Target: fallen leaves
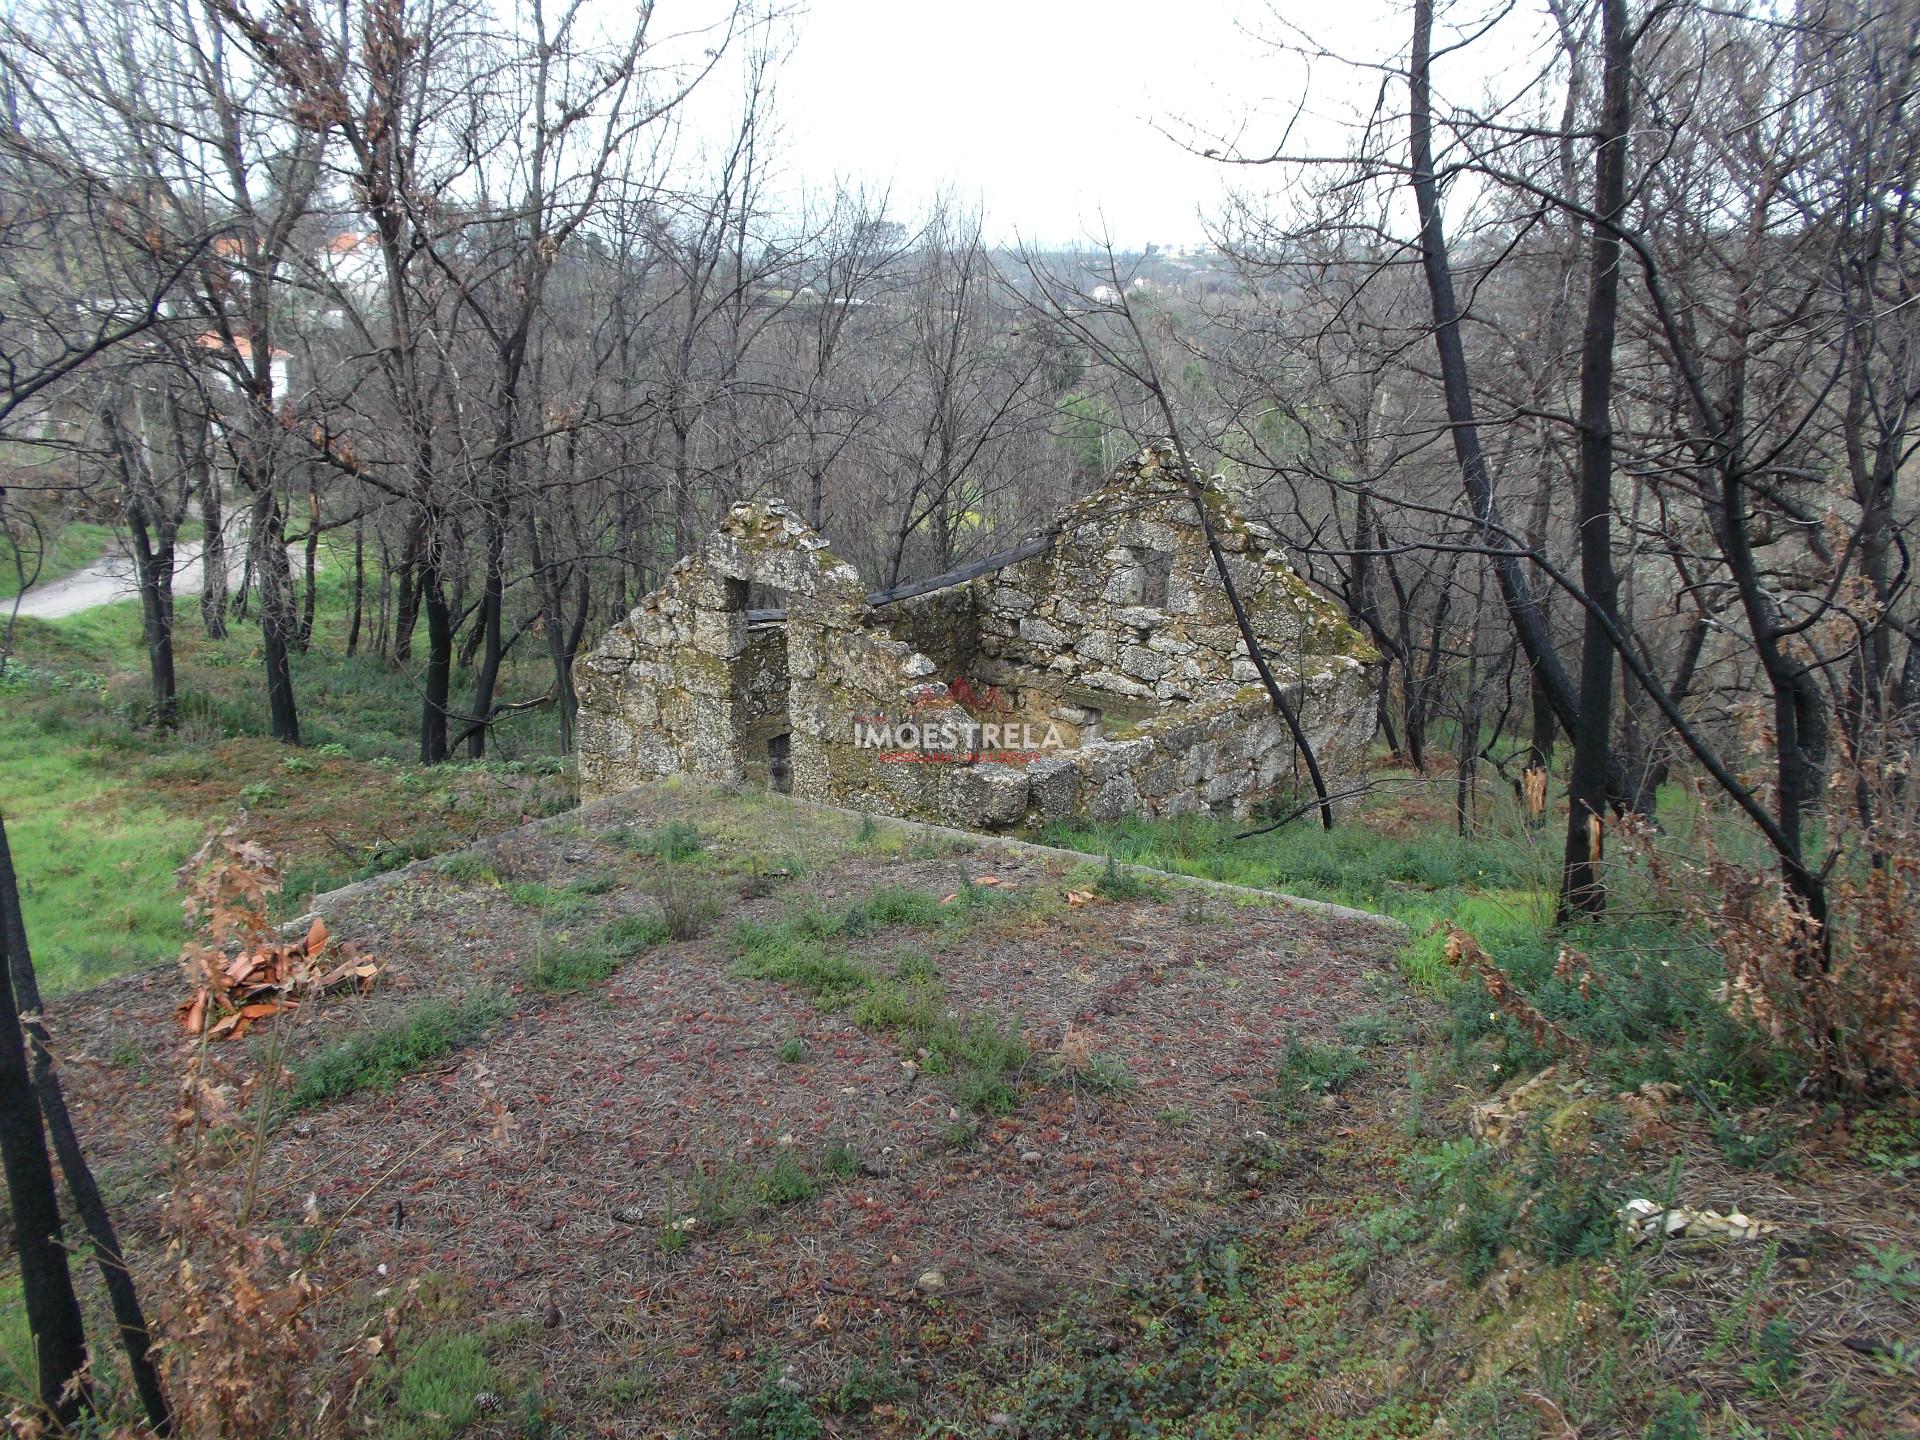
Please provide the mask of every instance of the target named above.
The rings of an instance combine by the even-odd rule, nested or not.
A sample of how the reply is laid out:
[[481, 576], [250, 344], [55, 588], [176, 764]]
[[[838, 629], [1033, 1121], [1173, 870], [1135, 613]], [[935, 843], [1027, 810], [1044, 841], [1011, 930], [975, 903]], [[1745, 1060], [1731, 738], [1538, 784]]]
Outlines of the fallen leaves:
[[1085, 1073], [1091, 1066], [1095, 1057], [1092, 1043], [1085, 1032], [1069, 1022], [1054, 1052], [1059, 1064], [1064, 1071], [1077, 1075]]
[[255, 1022], [298, 1007], [302, 1000], [340, 988], [369, 989], [379, 972], [379, 964], [348, 946], [335, 947], [335, 956], [327, 956], [331, 941], [323, 920], [315, 918], [305, 937], [293, 942], [267, 942], [247, 948], [228, 959], [221, 951], [197, 945], [187, 947], [182, 960], [196, 991], [176, 1009], [187, 1033], [217, 1039], [242, 1037]]
[[205, 926], [209, 943], [187, 945], [180, 961], [192, 993], [175, 1011], [188, 1034], [213, 1039], [238, 1038], [257, 1022], [297, 1007], [303, 1000], [340, 988], [368, 989], [380, 971], [378, 963], [347, 945], [335, 946], [324, 920], [314, 916], [303, 938], [288, 941], [267, 921], [267, 898], [280, 889], [280, 874], [272, 858], [260, 845], [239, 839], [234, 826], [208, 841], [181, 871], [190, 880], [185, 915]]
[[[989, 889], [1002, 888], [1008, 893], [1012, 893], [1017, 887], [1002, 881], [997, 875], [988, 874], [976, 877], [965, 882], [969, 888], [985, 888]], [[952, 904], [960, 898], [960, 892], [956, 891], [942, 896], [940, 903], [944, 905]]]
[[1542, 1424], [1542, 1440], [1580, 1440], [1579, 1432], [1572, 1424], [1561, 1407], [1549, 1397], [1537, 1391], [1528, 1390], [1521, 1392], [1520, 1398], [1540, 1416]]
[[1476, 1138], [1497, 1146], [1504, 1146], [1523, 1131], [1527, 1111], [1534, 1100], [1559, 1082], [1558, 1066], [1549, 1066], [1521, 1085], [1503, 1095], [1474, 1105], [1469, 1114], [1469, 1132]]

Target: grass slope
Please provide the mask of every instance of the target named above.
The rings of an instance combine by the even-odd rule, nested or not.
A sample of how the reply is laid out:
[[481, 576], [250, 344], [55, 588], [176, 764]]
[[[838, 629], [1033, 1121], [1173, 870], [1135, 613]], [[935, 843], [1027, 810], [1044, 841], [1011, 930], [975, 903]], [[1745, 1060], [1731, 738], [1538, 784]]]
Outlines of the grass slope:
[[[55, 622], [19, 621], [14, 654], [0, 678], [0, 802], [18, 865], [29, 932], [45, 989], [60, 994], [175, 954], [183, 937], [174, 872], [208, 833], [245, 812], [248, 832], [282, 858], [288, 879], [283, 909], [291, 914], [314, 892], [472, 842], [474, 838], [571, 804], [571, 785], [551, 746], [552, 718], [540, 712], [519, 713], [501, 728], [486, 762], [424, 769], [413, 763], [419, 699], [408, 673], [371, 655], [344, 655], [348, 596], [338, 565], [321, 570], [314, 645], [292, 662], [306, 748], [296, 751], [267, 740], [258, 626], [235, 618], [224, 640], [206, 637], [191, 606], [178, 614], [176, 652], [182, 723], [170, 733], [145, 725], [146, 665], [137, 601], [119, 602]], [[508, 667], [503, 686], [510, 697], [537, 688], [545, 677], [535, 665]]]

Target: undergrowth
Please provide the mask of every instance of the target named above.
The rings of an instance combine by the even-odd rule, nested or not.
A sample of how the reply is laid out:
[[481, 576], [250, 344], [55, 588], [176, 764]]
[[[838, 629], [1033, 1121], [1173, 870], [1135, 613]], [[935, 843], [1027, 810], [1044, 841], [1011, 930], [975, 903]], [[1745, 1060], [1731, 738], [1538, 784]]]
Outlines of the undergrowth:
[[398, 1019], [339, 1041], [296, 1068], [287, 1103], [296, 1111], [361, 1091], [388, 1091], [402, 1078], [481, 1038], [511, 1011], [505, 998], [485, 989], [451, 1000], [418, 1001]]
[[778, 981], [804, 992], [824, 1011], [844, 1011], [862, 1028], [896, 1034], [909, 1063], [930, 1074], [951, 1076], [956, 1100], [969, 1111], [1004, 1115], [1015, 1104], [1014, 1078], [1031, 1054], [1017, 1023], [953, 1013], [927, 959], [914, 953], [903, 957], [890, 975], [850, 954], [844, 942], [889, 927], [950, 930], [976, 922], [982, 913], [1014, 902], [988, 887], [965, 886], [948, 899], [908, 887], [883, 887], [849, 908], [834, 909], [814, 903], [797, 905], [775, 922], [742, 922], [732, 935], [736, 973], [750, 978]]
[[[150, 725], [147, 668], [137, 601], [116, 602], [52, 622], [21, 619], [0, 682], [0, 801], [13, 841], [27, 921], [44, 990], [56, 996], [171, 956], [183, 938], [172, 875], [207, 833], [243, 807], [285, 863], [279, 914], [300, 914], [313, 895], [472, 843], [476, 836], [571, 806], [572, 786], [549, 717], [533, 710], [505, 717], [491, 735], [488, 760], [417, 767], [419, 693], [407, 675], [374, 653], [345, 654], [348, 567], [326, 562], [319, 571], [313, 643], [290, 657], [305, 748], [295, 751], [269, 740], [257, 625], [236, 620], [223, 639], [210, 639], [185, 608], [174, 634], [181, 722], [171, 731]], [[513, 683], [526, 663], [515, 651], [500, 682]]]
[[1379, 1440], [1426, 1435], [1436, 1414], [1427, 1403], [1394, 1398], [1363, 1403], [1360, 1414], [1332, 1415], [1313, 1401], [1315, 1384], [1325, 1376], [1363, 1373], [1370, 1368], [1341, 1319], [1363, 1258], [1352, 1252], [1288, 1261], [1271, 1256], [1261, 1238], [1230, 1234], [1208, 1240], [1190, 1249], [1171, 1275], [1134, 1289], [1126, 1298], [1136, 1334], [1120, 1337], [1068, 1315], [1057, 1320], [1051, 1337], [1056, 1358], [1026, 1373], [999, 1399], [1011, 1432], [1036, 1440], [1130, 1440], [1137, 1436], [1193, 1437], [1255, 1433], [1281, 1440]]

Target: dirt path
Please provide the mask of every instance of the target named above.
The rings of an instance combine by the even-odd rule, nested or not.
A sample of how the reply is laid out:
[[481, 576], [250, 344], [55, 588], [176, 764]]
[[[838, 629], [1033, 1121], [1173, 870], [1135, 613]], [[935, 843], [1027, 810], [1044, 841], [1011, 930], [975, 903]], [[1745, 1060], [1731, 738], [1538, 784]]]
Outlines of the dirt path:
[[[138, 592], [133, 554], [117, 549], [88, 566], [50, 583], [30, 588], [19, 598], [18, 616], [52, 621], [135, 596]], [[187, 542], [177, 546], [172, 588], [176, 597], [198, 595], [203, 588], [204, 571], [201, 561], [204, 546], [199, 542]], [[237, 582], [244, 572], [247, 533], [241, 528], [227, 538], [229, 582]]]

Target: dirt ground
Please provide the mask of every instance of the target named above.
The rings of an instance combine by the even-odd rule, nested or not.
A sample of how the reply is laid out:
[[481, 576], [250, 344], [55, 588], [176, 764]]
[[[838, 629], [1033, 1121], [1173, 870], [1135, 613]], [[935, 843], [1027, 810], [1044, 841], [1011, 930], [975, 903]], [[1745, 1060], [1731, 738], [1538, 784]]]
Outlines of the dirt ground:
[[[1287, 1039], [1326, 1038], [1391, 992], [1394, 928], [1246, 894], [1184, 886], [1102, 896], [1098, 869], [1056, 854], [882, 828], [768, 797], [660, 787], [507, 833], [455, 862], [433, 861], [325, 897], [315, 906], [337, 938], [358, 943], [386, 967], [372, 993], [309, 1007], [284, 1037], [293, 1073], [340, 1040], [481, 989], [505, 1001], [492, 1032], [396, 1083], [293, 1113], [275, 1127], [263, 1157], [264, 1212], [313, 1245], [312, 1266], [344, 1341], [383, 1292], [423, 1281], [440, 1327], [481, 1332], [502, 1389], [537, 1390], [568, 1435], [725, 1434], [728, 1403], [778, 1370], [811, 1395], [834, 1395], [851, 1376], [885, 1374], [894, 1393], [832, 1420], [833, 1434], [919, 1433], [931, 1420], [977, 1421], [992, 1381], [1030, 1364], [1058, 1307], [1165, 1271], [1185, 1248], [1236, 1217], [1258, 1218], [1264, 1174], [1236, 1161], [1248, 1145], [1294, 1144], [1315, 1164], [1309, 1137], [1271, 1142], [1267, 1098]], [[900, 886], [972, 907], [962, 923], [859, 926], [837, 943], [873, 973], [933, 974], [951, 1018], [1017, 1028], [1030, 1051], [1008, 1075], [1011, 1105], [972, 1108], [890, 1028], [818, 1006], [802, 987], [737, 974], [737, 927], [820, 907], [836, 914]], [[142, 1265], [152, 1264], [167, 1111], [178, 1066], [180, 980], [164, 968], [59, 1002], [50, 1016], [75, 1077], [80, 1123]], [[660, 941], [576, 994], [542, 993], [529, 967], [621, 917], [658, 914], [661, 884], [696, 889], [718, 908], [695, 939]], [[675, 865], [643, 848], [670, 821], [697, 826], [700, 850]], [[471, 1434], [515, 1433], [499, 1395], [477, 1395]], [[1327, 1126], [1352, 1120], [1329, 1096]]]

